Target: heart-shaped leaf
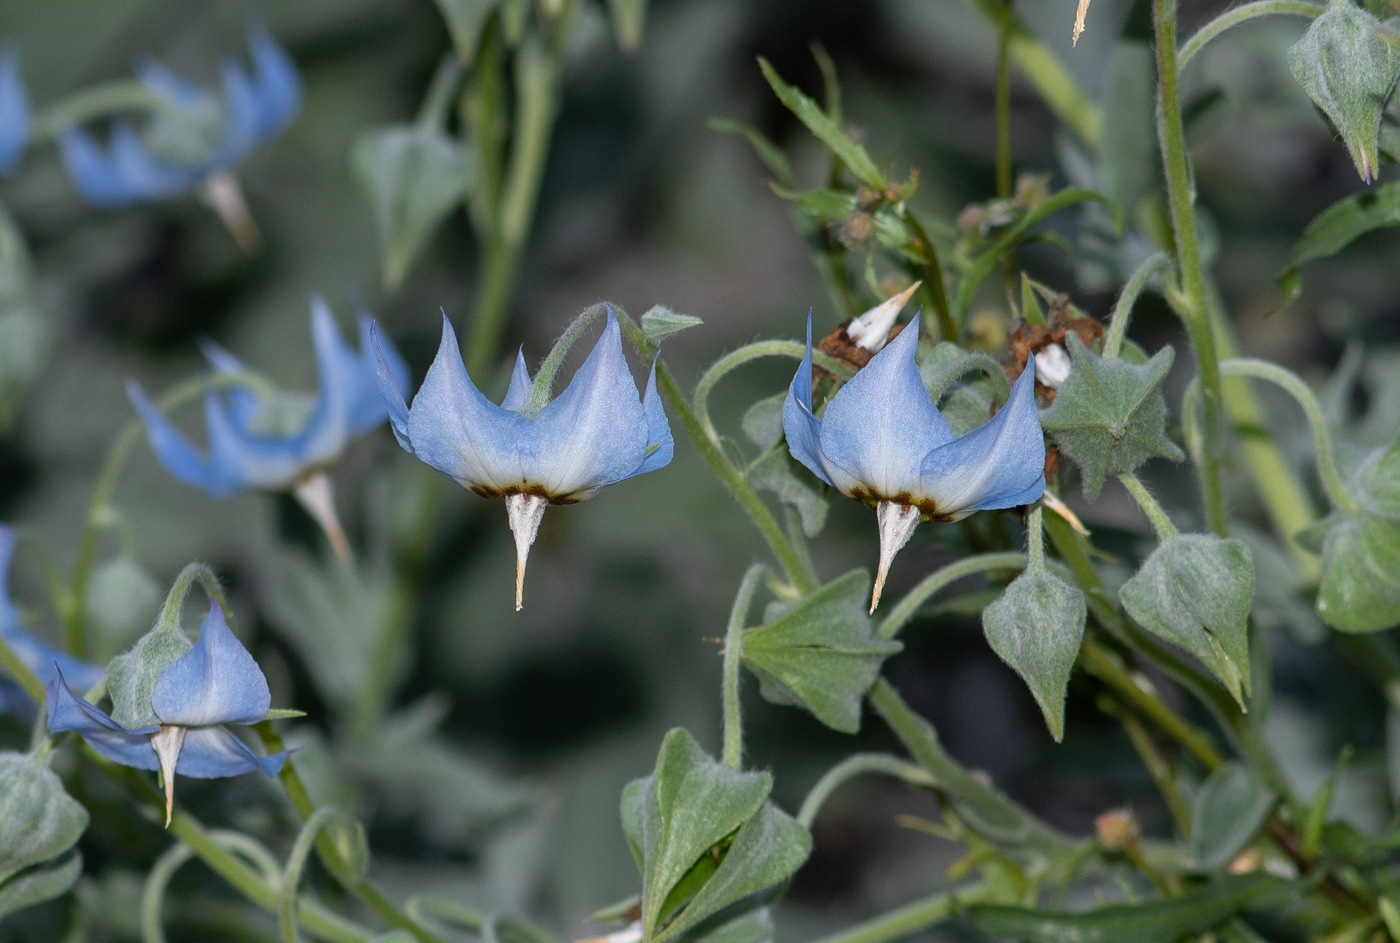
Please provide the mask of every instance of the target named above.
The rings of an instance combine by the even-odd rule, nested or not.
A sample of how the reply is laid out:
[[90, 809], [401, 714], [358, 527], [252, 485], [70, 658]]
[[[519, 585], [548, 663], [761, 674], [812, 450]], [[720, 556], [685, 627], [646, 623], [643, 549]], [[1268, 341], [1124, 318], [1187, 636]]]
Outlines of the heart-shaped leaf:
[[1400, 436], [1386, 448], [1371, 452], [1357, 466], [1349, 489], [1358, 497], [1360, 510], [1353, 516], [1338, 511], [1305, 534], [1303, 539], [1322, 537], [1323, 574], [1317, 602], [1318, 613], [1328, 625], [1345, 632], [1370, 632], [1400, 624]]
[[82, 871], [82, 856], [76, 850], [54, 863], [25, 870], [0, 886], [0, 920], [22, 909], [52, 900], [67, 892], [76, 882]]
[[56, 858], [73, 846], [86, 828], [90, 817], [84, 807], [68, 795], [58, 777], [42, 763], [21, 753], [0, 753], [0, 883], [23, 870]]
[[1052, 736], [1058, 741], [1063, 738], [1065, 700], [1067, 684], [1078, 654], [1086, 621], [1086, 600], [1081, 592], [1049, 572], [1034, 573], [1028, 570], [1018, 576], [995, 601], [983, 610], [983, 628], [990, 646], [1024, 680], [1041, 709]]

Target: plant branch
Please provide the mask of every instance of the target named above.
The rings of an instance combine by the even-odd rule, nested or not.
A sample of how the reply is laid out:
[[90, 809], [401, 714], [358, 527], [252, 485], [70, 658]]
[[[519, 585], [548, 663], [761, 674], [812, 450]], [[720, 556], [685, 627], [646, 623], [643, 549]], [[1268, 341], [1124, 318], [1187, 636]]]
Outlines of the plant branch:
[[868, 774], [877, 773], [896, 777], [912, 785], [925, 788], [934, 788], [937, 784], [929, 772], [922, 767], [892, 755], [880, 753], [857, 753], [847, 758], [828, 770], [809, 791], [795, 818], [805, 827], [810, 829], [822, 807], [833, 792], [851, 779]]
[[1228, 10], [1198, 30], [1180, 49], [1177, 55], [1177, 69], [1184, 70], [1189, 61], [1209, 42], [1227, 30], [1249, 20], [1260, 16], [1282, 14], [1315, 18], [1323, 12], [1324, 5], [1301, 0], [1257, 0]]
[[753, 564], [745, 573], [735, 598], [728, 622], [724, 645], [722, 693], [723, 711], [723, 761], [736, 771], [742, 766], [743, 737], [740, 692], [740, 683], [743, 649], [743, 634], [747, 615], [757, 591], [768, 569], [760, 564]]

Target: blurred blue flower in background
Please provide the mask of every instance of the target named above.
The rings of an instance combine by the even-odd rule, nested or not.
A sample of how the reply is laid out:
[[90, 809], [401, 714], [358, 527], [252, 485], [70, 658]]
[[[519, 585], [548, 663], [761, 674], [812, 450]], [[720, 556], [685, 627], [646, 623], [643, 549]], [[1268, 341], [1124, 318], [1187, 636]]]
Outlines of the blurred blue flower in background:
[[251, 655], [230, 631], [221, 608], [215, 602], [204, 619], [198, 639], [188, 651], [158, 674], [149, 706], [160, 723], [127, 729], [76, 693], [62, 674], [49, 683], [47, 693], [50, 733], [77, 732], [99, 753], [113, 761], [142, 770], [161, 770], [167, 802], [167, 826], [173, 811], [174, 772], [194, 778], [221, 778], [261, 769], [270, 776], [279, 772], [289, 752], [260, 757], [225, 725], [253, 725], [268, 717], [271, 701], [267, 680]]
[[881, 547], [871, 611], [878, 603], [890, 563], [921, 520], [957, 521], [978, 510], [1016, 507], [1037, 501], [1044, 488], [1045, 445], [1034, 398], [1034, 361], [1033, 357], [1013, 386], [1008, 402], [986, 424], [956, 438], [923, 384], [915, 358], [919, 332], [919, 316], [834, 395], [821, 420], [813, 413], [811, 320], [809, 314], [806, 353], [790, 385], [783, 412], [783, 425], [791, 454], [827, 484], [877, 510]]
[[[75, 658], [23, 629], [19, 610], [9, 595], [8, 576], [15, 545], [15, 532], [8, 526], [0, 525], [0, 636], [19, 659], [46, 685], [58, 677], [57, 670], [61, 669], [78, 687], [87, 690], [102, 680], [105, 674], [104, 669]], [[0, 713], [13, 713], [29, 719], [36, 706], [23, 688], [10, 679], [0, 678]]]
[[620, 329], [611, 310], [602, 335], [563, 393], [531, 415], [523, 414], [532, 385], [522, 353], [518, 353], [509, 388], [501, 406], [493, 405], [475, 386], [465, 368], [451, 324], [444, 315], [440, 348], [410, 408], [406, 403], [387, 343], [376, 330], [374, 340], [379, 357], [379, 383], [399, 444], [427, 464], [483, 497], [504, 497], [517, 550], [516, 610], [521, 609], [526, 561], [547, 505], [578, 503], [627, 478], [660, 469], [672, 460], [673, 440], [657, 391], [654, 364], [643, 397], [639, 397], [622, 351]]
[[[357, 353], [345, 343], [323, 298], [313, 297], [311, 304], [311, 326], [320, 383], [316, 397], [290, 393], [261, 395], [249, 384], [235, 379], [227, 390], [209, 389], [203, 398], [209, 450], [202, 454], [153, 403], [135, 380], [128, 380], [128, 392], [143, 421], [151, 445], [164, 467], [175, 477], [221, 499], [243, 490], [292, 491], [326, 532], [338, 554], [347, 559], [350, 549], [335, 514], [326, 469], [341, 457], [353, 439], [382, 424], [388, 412], [379, 392], [376, 369], [382, 367], [391, 381], [406, 389], [409, 371], [394, 346], [380, 341], [377, 358], [371, 342], [372, 321], [364, 312], [358, 318], [360, 348]], [[251, 378], [237, 358], [213, 343], [204, 344], [205, 354], [220, 374]]]
[[197, 191], [222, 217], [241, 244], [250, 249], [257, 244], [258, 235], [231, 171], [258, 143], [282, 132], [299, 112], [302, 98], [301, 80], [290, 57], [265, 31], [249, 30], [251, 72], [236, 60], [226, 59], [221, 66], [221, 94], [189, 82], [152, 60], [138, 66], [138, 76], [159, 103], [146, 127], [140, 132], [125, 120], [114, 121], [108, 147], [74, 125], [59, 131], [58, 143], [73, 180], [84, 197], [95, 206], [117, 208]]
[[16, 166], [28, 143], [31, 125], [31, 110], [19, 71], [18, 54], [12, 50], [0, 51], [0, 175], [6, 174]]

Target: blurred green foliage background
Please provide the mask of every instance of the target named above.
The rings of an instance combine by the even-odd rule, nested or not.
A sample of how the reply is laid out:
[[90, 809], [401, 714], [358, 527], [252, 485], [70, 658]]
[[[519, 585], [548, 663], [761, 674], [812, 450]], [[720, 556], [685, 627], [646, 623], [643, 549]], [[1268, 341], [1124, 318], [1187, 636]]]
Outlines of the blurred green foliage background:
[[[236, 625], [272, 678], [275, 703], [311, 712], [291, 736], [321, 795], [352, 806], [366, 819], [384, 886], [537, 913], [567, 933], [583, 935], [586, 914], [637, 889], [616, 809], [622, 783], [650, 770], [662, 732], [683, 724], [712, 750], [719, 743], [719, 637], [735, 585], [763, 546], [686, 441], [668, 469], [547, 517], [532, 557], [524, 612], [511, 609], [513, 555], [502, 507], [435, 480], [383, 431], [367, 438], [334, 473], [341, 512], [361, 548], [410, 543], [415, 513], [433, 518], [390, 719], [362, 730], [340, 703], [367, 668], [366, 627], [393, 605], [394, 568], [384, 553], [366, 552], [354, 577], [325, 560], [313, 525], [290, 499], [251, 494], [218, 503], [168, 477], [142, 443], [116, 494], [123, 521], [105, 537], [93, 611], [105, 656], [119, 651], [147, 627], [161, 589], [188, 560], [211, 562], [233, 587]], [[348, 154], [358, 132], [412, 118], [450, 38], [430, 0], [298, 0], [286, 3], [48, 0], [0, 6], [0, 41], [18, 45], [30, 94], [39, 105], [96, 82], [128, 75], [133, 59], [152, 53], [186, 75], [211, 80], [218, 54], [240, 47], [245, 22], [263, 20], [303, 69], [307, 98], [298, 122], [239, 171], [265, 245], [246, 255], [205, 207], [188, 198], [117, 213], [89, 209], [47, 145], [0, 192], [31, 244], [45, 345], [41, 369], [0, 438], [0, 518], [35, 528], [60, 562], [69, 560], [102, 454], [134, 414], [121, 388], [128, 375], [158, 391], [203, 368], [195, 341], [208, 335], [290, 389], [314, 386], [306, 297], [324, 292], [348, 324], [347, 289], [360, 292], [421, 377], [437, 342], [440, 306], [459, 327], [472, 321], [473, 255], [465, 214], [457, 210], [393, 293], [380, 288], [380, 258], [369, 203], [352, 176]], [[720, 353], [757, 336], [798, 336], [810, 306], [820, 334], [839, 321], [787, 211], [743, 139], [706, 129], [710, 115], [741, 117], [791, 148], [799, 176], [816, 184], [823, 154], [763, 83], [755, 55], [810, 92], [821, 83], [808, 44], [822, 43], [843, 77], [847, 118], [882, 165], [922, 171], [916, 209], [951, 224], [963, 206], [992, 196], [994, 31], [972, 4], [945, 0], [656, 0], [639, 51], [620, 53], [602, 6], [586, 6], [572, 49], [537, 216], [510, 307], [508, 342], [535, 364], [575, 312], [603, 298], [638, 314], [658, 302], [706, 321], [668, 344], [667, 356], [684, 381]], [[1285, 53], [1305, 22], [1255, 22], [1209, 47], [1187, 77], [1199, 195], [1216, 272], [1245, 351], [1322, 377], [1354, 340], [1382, 357], [1365, 391], [1340, 401], [1342, 411], [1400, 410], [1400, 376], [1382, 348], [1400, 339], [1400, 236], [1383, 231], [1308, 269], [1304, 298], [1283, 312], [1273, 279], [1308, 219], [1357, 187], [1355, 171], [1287, 70]], [[982, 643], [975, 602], [928, 618], [889, 670], [911, 703], [934, 721], [953, 752], [1055, 824], [1082, 833], [1111, 804], [1136, 803], [1149, 832], [1166, 822], [1127, 744], [1071, 686], [1069, 738], [1054, 748], [1025, 689]], [[850, 787], [816, 824], [814, 853], [779, 910], [780, 936], [798, 940], [894, 905], [943, 884], [954, 846], [897, 824], [897, 814], [932, 815], [931, 801], [875, 781]], [[1278, 696], [1270, 726], [1306, 795], [1342, 740], [1365, 744], [1340, 785], [1336, 809], [1366, 825], [1386, 815], [1379, 697], [1342, 682], [1350, 668], [1320, 632], [1308, 606], [1282, 604], [1272, 620]], [[777, 772], [776, 799], [790, 809], [851, 742], [797, 711], [765, 704], [748, 683], [749, 758]], [[79, 885], [113, 939], [131, 939], [138, 872], [166, 839], [143, 822], [96, 816], [82, 848], [106, 877]], [[1119, 37], [1146, 37], [1130, 0], [1095, 0], [1079, 47], [1069, 48], [1074, 0], [1034, 0], [1016, 9], [1097, 100]], [[206, 819], [277, 831], [277, 805], [245, 801], [274, 787], [249, 777], [190, 786], [185, 797]], [[1032, 91], [1013, 86], [1015, 167], [1066, 177], [1053, 119]], [[825, 577], [874, 562], [875, 535], [866, 511], [838, 499], [816, 551]], [[1108, 311], [1113, 285], [1081, 286], [1062, 251], [1044, 244], [1022, 252], [1028, 268], [1096, 315]], [[787, 361], [747, 369], [718, 397], [717, 416], [732, 430], [747, 403], [786, 388]], [[217, 881], [188, 869], [170, 926], [218, 935]], [[907, 588], [949, 552], [940, 528], [924, 528], [896, 565], [891, 592]], [[1155, 297], [1140, 306], [1136, 331], [1148, 349], [1179, 339], [1178, 325]], [[1134, 506], [1113, 488], [1086, 521], [1104, 536], [1138, 523]], [[26, 561], [14, 576], [13, 590], [51, 632], [38, 568]], [[1305, 457], [1312, 446], [1287, 405], [1272, 400], [1288, 452]], [[1184, 499], [1196, 489], [1186, 466], [1166, 466], [1153, 484]], [[1184, 3], [1185, 22], [1203, 22], [1225, 3]], [[482, 388], [500, 393], [509, 360], [504, 350]], [[883, 727], [868, 721], [860, 745], [889, 746]], [[1073, 238], [1075, 210], [1056, 222]]]

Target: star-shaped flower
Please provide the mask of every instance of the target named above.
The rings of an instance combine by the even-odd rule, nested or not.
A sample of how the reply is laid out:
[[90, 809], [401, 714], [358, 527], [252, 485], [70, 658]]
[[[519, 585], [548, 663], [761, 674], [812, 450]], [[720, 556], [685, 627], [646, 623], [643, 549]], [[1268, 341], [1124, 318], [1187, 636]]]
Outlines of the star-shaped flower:
[[76, 693], [61, 672], [47, 687], [50, 733], [77, 732], [100, 754], [118, 763], [143, 770], [161, 770], [166, 800], [167, 826], [173, 811], [175, 773], [194, 778], [224, 778], [260, 769], [270, 776], [279, 772], [288, 752], [260, 757], [226, 725], [253, 725], [268, 717], [271, 700], [266, 678], [250, 654], [230, 631], [221, 608], [212, 603], [194, 646], [160, 672], [150, 697], [149, 712], [157, 723], [127, 728]]
[[517, 358], [507, 394], [499, 407], [481, 395], [465, 370], [452, 326], [444, 315], [440, 349], [410, 407], [406, 403], [387, 358], [379, 359], [379, 381], [396, 437], [402, 446], [427, 464], [483, 497], [504, 497], [517, 549], [516, 609], [521, 607], [526, 561], [547, 505], [578, 503], [627, 478], [662, 468], [672, 460], [673, 439], [657, 393], [654, 364], [643, 397], [639, 397], [624, 357], [617, 320], [610, 310], [603, 334], [564, 392], [530, 416], [523, 413], [532, 383], [521, 351]]
[[1008, 402], [989, 421], [961, 437], [955, 437], [924, 386], [915, 360], [919, 323], [917, 314], [907, 327], [834, 395], [820, 420], [813, 411], [810, 315], [806, 354], [793, 379], [784, 405], [783, 424], [791, 454], [822, 480], [876, 510], [882, 547], [870, 611], [877, 605], [891, 561], [920, 521], [957, 521], [978, 510], [1016, 507], [1036, 501], [1043, 492], [1045, 449], [1033, 394], [1034, 358], [1014, 384]]

